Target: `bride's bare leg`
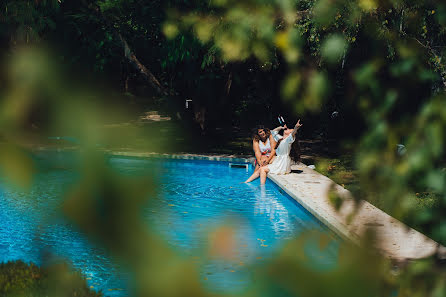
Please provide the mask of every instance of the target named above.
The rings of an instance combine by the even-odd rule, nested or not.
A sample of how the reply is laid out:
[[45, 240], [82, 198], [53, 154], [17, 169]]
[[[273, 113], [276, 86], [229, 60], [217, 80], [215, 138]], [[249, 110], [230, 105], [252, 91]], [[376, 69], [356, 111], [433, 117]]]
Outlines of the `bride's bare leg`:
[[260, 183], [261, 185], [265, 184], [267, 175], [269, 171], [269, 169], [266, 165], [265, 167], [261, 167], [260, 170]]
[[260, 176], [260, 167], [258, 163], [255, 168], [254, 173], [243, 183], [248, 183], [254, 180]]
[[244, 183], [248, 183], [256, 179], [260, 176], [260, 170], [256, 170]]

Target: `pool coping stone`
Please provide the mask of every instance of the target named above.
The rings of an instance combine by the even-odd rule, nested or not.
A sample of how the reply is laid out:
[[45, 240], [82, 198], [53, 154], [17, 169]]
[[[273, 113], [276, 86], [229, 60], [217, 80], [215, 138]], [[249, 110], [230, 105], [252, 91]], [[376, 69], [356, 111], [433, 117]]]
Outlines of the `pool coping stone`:
[[234, 162], [246, 164], [251, 164], [255, 158], [252, 157], [247, 158], [240, 156], [235, 155], [217, 154], [192, 154], [188, 153], [180, 154], [182, 153], [176, 154], [159, 153], [145, 152], [123, 152], [109, 151], [105, 151], [106, 153], [114, 155], [123, 156], [133, 157], [154, 158], [178, 159], [191, 160], [206, 160], [213, 161], [230, 162]]
[[[437, 254], [446, 259], [446, 248], [423, 234], [411, 228], [364, 200], [356, 200], [348, 190], [334, 182], [330, 179], [302, 163], [292, 165], [292, 173], [283, 175], [270, 174], [269, 178], [306, 209], [338, 235], [361, 246], [361, 240], [369, 231], [373, 231], [375, 237], [372, 243], [374, 248], [381, 254], [399, 263], [404, 263], [408, 261], [425, 258]], [[330, 198], [334, 194], [343, 200], [340, 208], [336, 210]]]

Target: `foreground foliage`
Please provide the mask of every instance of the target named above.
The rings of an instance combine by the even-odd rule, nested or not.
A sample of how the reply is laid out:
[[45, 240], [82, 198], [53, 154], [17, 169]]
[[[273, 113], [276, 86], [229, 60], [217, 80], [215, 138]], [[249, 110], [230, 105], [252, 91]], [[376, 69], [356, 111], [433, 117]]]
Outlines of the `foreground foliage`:
[[[186, 30], [190, 28], [203, 43], [211, 42], [216, 45], [226, 61], [237, 61], [254, 57], [261, 63], [274, 63], [278, 51], [288, 64], [288, 74], [282, 83], [282, 98], [292, 103], [297, 112], [321, 111], [331, 98], [336, 98], [340, 87], [342, 91], [338, 104], [344, 124], [360, 126], [364, 125], [356, 154], [356, 166], [359, 170], [360, 182], [360, 192], [356, 193], [358, 197], [373, 201], [379, 201], [384, 210], [401, 219], [408, 216], [429, 235], [442, 243], [446, 243], [446, 225], [439, 212], [446, 208], [445, 138], [446, 132], [445, 83], [443, 59], [445, 55], [446, 6], [436, 1], [309, 1], [288, 1], [284, 0], [265, 5], [261, 0], [242, 3], [231, 1], [217, 1], [212, 3], [210, 10], [183, 14], [177, 11], [181, 18], [173, 18], [166, 25], [167, 34], [174, 35], [173, 27]], [[429, 191], [441, 198], [437, 208], [419, 212], [416, 206], [416, 192]], [[397, 145], [402, 143], [406, 146], [407, 153], [403, 155], [397, 154]], [[346, 119], [354, 115], [357, 120]], [[338, 112], [332, 117], [340, 117]]]
[[14, 262], [0, 263], [0, 296], [66, 296], [89, 297], [101, 297], [103, 293], [98, 293], [89, 288], [85, 279], [80, 273], [71, 271], [65, 264], [54, 264], [51, 266], [43, 268], [39, 267], [32, 263], [28, 264], [21, 261], [12, 261]]
[[[103, 129], [103, 124], [121, 113], [123, 108], [114, 108], [103, 94], [64, 76], [51, 51], [41, 51], [31, 47], [26, 34], [32, 28], [41, 41], [56, 35], [76, 49], [82, 48], [84, 55], [70, 54], [57, 60], [93, 61], [94, 67], [101, 71], [128, 75], [130, 51], [119, 36], [129, 38], [141, 53], [150, 50], [155, 54], [139, 59], [148, 65], [164, 79], [174, 78], [162, 88], [184, 91], [183, 96], [195, 95], [202, 106], [213, 107], [215, 119], [227, 119], [222, 111], [230, 110], [232, 114], [257, 114], [256, 109], [265, 109], [273, 118], [275, 110], [274, 96], [281, 96], [290, 116], [305, 115], [315, 122], [324, 122], [341, 141], [346, 136], [354, 136], [358, 146], [354, 157], [360, 183], [355, 197], [378, 201], [382, 208], [397, 218], [411, 218], [412, 224], [440, 243], [446, 244], [446, 185], [445, 156], [446, 140], [445, 51], [446, 5], [439, 1], [368, 0], [270, 1], [168, 1], [165, 8], [159, 1], [82, 1], [79, 7], [72, 1], [40, 1], [32, 2], [16, 0], [2, 4], [11, 28], [6, 30], [7, 40], [22, 40], [22, 44], [7, 52], [8, 61], [3, 68], [7, 84], [1, 86], [2, 103], [0, 133], [4, 141], [1, 146], [0, 163], [3, 174], [20, 187], [29, 188], [36, 169], [23, 144], [29, 137], [33, 122], [39, 122], [41, 135], [73, 135], [78, 139], [81, 150], [78, 169], [80, 178], [75, 186], [67, 191], [61, 211], [91, 239], [103, 245], [126, 264], [134, 274], [133, 294], [137, 296], [204, 296], [213, 295], [203, 288], [193, 262], [175, 255], [157, 235], [150, 231], [141, 216], [141, 210], [156, 188], [151, 176], [129, 179], [108, 168], [101, 153], [96, 150], [98, 144], [138, 143], [139, 147], [147, 146], [159, 131], [141, 136], [131, 126], [125, 127], [119, 135]], [[346, 244], [341, 246], [338, 266], [326, 268], [314, 266], [304, 247], [325, 248], [329, 242], [325, 236], [309, 234], [292, 241], [268, 263], [249, 268], [258, 272], [255, 282], [240, 296], [274, 295], [277, 288], [292, 296], [438, 296], [446, 296], [446, 271], [440, 253], [422, 261], [408, 262], [399, 269], [371, 249], [374, 237], [372, 230], [364, 240], [365, 251]], [[238, 73], [255, 73], [247, 79], [261, 85], [256, 97], [235, 96], [231, 92]], [[417, 193], [431, 192], [437, 199], [435, 207], [418, 210]], [[54, 14], [60, 17], [60, 28], [69, 30], [52, 31], [49, 23], [35, 21], [50, 18]], [[30, 10], [32, 18], [15, 18], [22, 10], [20, 4]], [[240, 94], [248, 95], [252, 91], [239, 80]], [[406, 154], [397, 153], [397, 144], [405, 144]], [[203, 118], [206, 110], [198, 108], [194, 116]], [[90, 36], [82, 26], [98, 28]], [[162, 20], [151, 14], [165, 9]], [[215, 90], [223, 90], [225, 95], [215, 96]], [[166, 59], [157, 61], [158, 54]]]

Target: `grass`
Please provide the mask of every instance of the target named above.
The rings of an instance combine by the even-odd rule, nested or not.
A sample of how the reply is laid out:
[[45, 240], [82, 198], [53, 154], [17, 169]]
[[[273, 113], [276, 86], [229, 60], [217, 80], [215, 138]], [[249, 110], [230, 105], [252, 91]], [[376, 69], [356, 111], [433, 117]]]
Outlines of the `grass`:
[[324, 158], [322, 157], [316, 158], [316, 171], [328, 177], [338, 184], [342, 186], [350, 191], [354, 193], [359, 189], [359, 181], [357, 171], [353, 166], [352, 155], [348, 154], [344, 154], [336, 158]]
[[421, 193], [416, 193], [416, 197], [417, 197], [416, 201], [416, 205], [418, 209], [428, 209], [436, 207], [436, 206], [441, 198], [438, 194], [431, 192], [419, 192]]

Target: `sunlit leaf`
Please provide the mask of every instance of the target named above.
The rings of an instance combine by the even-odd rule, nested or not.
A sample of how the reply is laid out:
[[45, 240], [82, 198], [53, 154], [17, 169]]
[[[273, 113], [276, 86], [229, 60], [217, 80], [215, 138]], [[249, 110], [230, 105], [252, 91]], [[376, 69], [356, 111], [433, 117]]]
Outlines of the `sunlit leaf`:
[[323, 57], [325, 58], [327, 62], [332, 63], [340, 62], [340, 60], [344, 54], [345, 53], [347, 44], [346, 43], [345, 38], [340, 35], [332, 35], [325, 40], [322, 46], [321, 52]]
[[287, 77], [283, 84], [282, 89], [282, 95], [285, 100], [291, 100], [296, 98], [298, 90], [299, 90], [301, 81], [300, 74], [298, 73], [292, 73], [287, 76]]
[[1, 175], [7, 178], [14, 185], [23, 189], [28, 190], [32, 184], [33, 176], [36, 170], [33, 162], [29, 154], [28, 154], [20, 147], [5, 143], [0, 145], [0, 165]]
[[166, 23], [163, 27], [163, 32], [167, 38], [171, 39], [175, 38], [178, 34], [179, 32], [178, 28], [175, 24], [171, 23]]

